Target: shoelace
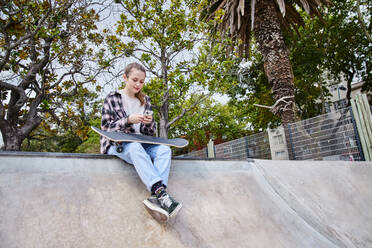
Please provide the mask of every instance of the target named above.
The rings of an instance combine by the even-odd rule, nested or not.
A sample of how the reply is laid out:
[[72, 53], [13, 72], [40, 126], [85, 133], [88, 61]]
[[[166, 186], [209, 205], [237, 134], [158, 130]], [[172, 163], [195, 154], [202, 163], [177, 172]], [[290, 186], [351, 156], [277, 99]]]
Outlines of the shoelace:
[[170, 207], [173, 202], [170, 198], [169, 195], [164, 195], [166, 196], [161, 197], [161, 199], [160, 199], [165, 206]]

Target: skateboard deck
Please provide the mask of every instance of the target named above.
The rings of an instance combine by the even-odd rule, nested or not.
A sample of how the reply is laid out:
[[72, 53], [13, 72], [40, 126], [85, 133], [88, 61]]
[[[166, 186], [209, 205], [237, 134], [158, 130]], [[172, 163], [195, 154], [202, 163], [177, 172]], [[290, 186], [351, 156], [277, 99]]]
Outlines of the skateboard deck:
[[92, 126], [91, 128], [96, 132], [102, 136], [114, 142], [134, 142], [150, 144], [161, 144], [169, 146], [172, 146], [180, 148], [187, 146], [189, 142], [186, 140], [181, 138], [169, 139], [163, 138], [144, 135], [134, 134], [129, 134], [121, 132], [112, 132], [104, 131], [96, 127]]

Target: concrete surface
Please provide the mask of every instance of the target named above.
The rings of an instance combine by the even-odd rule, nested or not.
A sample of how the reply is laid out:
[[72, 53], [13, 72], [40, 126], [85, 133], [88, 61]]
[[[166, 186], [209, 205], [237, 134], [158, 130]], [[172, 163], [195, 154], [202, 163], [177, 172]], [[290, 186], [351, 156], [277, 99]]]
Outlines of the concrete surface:
[[71, 155], [45, 156], [41, 154], [25, 154], [5, 155], [0, 153], [0, 248], [11, 248], [108, 247], [263, 247], [372, 247], [372, 164], [363, 162], [319, 161], [270, 161], [266, 160], [244, 161], [198, 160], [173, 160], [169, 184], [169, 192], [184, 205], [180, 213], [165, 226], [160, 225], [143, 209], [142, 202], [148, 195], [132, 166], [126, 164], [115, 158], [104, 156], [82, 156]]

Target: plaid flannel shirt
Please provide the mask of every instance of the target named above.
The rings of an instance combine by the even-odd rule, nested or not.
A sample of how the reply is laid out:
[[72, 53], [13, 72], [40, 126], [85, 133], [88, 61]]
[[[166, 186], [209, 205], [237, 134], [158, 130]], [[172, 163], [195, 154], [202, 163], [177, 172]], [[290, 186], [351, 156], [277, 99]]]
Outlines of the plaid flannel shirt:
[[[128, 124], [128, 116], [124, 108], [121, 95], [117, 90], [108, 94], [104, 101], [102, 112], [101, 129], [107, 131], [112, 131], [128, 133], [134, 133], [135, 131], [132, 124]], [[155, 123], [154, 118], [151, 124], [140, 124], [140, 132], [143, 134], [153, 136], [155, 133]], [[101, 136], [100, 138], [101, 152], [102, 154], [106, 154], [110, 146], [114, 143]], [[145, 96], [145, 110], [152, 110], [150, 99], [148, 96]]]

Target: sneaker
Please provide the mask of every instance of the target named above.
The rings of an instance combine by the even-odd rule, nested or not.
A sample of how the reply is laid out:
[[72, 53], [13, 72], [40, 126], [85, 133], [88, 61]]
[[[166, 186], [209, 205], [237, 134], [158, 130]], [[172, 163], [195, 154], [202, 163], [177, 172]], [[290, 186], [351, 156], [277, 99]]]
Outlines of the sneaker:
[[164, 223], [168, 221], [169, 217], [168, 212], [163, 209], [160, 204], [156, 196], [155, 195], [151, 195], [149, 198], [143, 201], [145, 208], [154, 219], [161, 223]]
[[168, 212], [169, 216], [170, 217], [171, 217], [177, 214], [182, 207], [182, 204], [174, 200], [169, 194], [165, 192], [161, 196], [157, 198], [159, 202], [161, 207]]

